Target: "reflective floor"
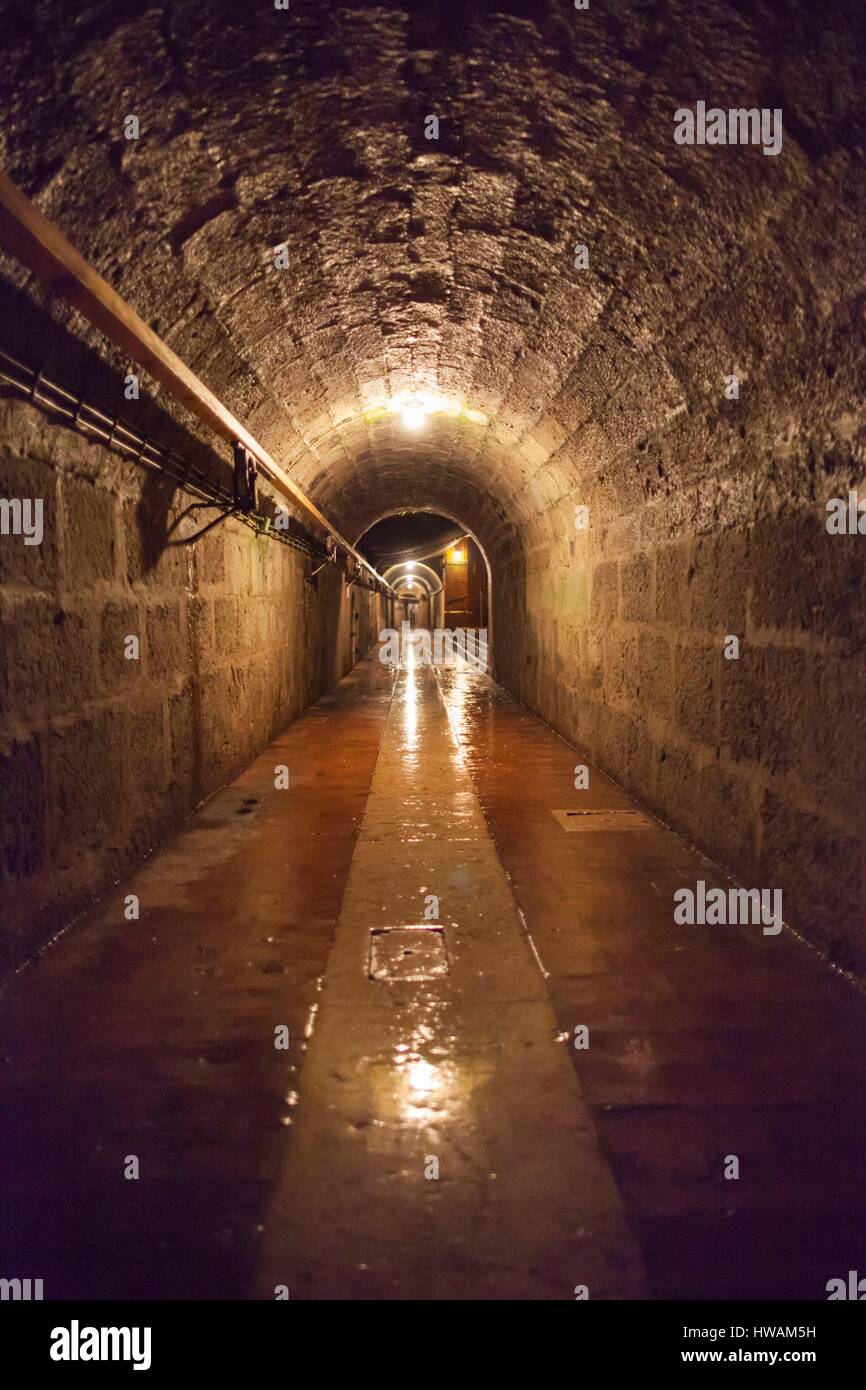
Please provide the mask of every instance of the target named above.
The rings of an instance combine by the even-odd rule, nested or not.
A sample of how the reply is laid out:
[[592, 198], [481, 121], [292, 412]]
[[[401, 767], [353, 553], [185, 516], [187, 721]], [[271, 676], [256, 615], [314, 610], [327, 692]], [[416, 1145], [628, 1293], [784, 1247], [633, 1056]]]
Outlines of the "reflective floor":
[[[483, 676], [466, 669], [388, 671], [372, 656], [295, 724], [140, 871], [11, 983], [0, 1003], [2, 1030], [2, 1275], [44, 1279], [45, 1297], [251, 1297], [416, 1299], [693, 1297], [824, 1298], [827, 1281], [863, 1264], [866, 1208], [866, 1000], [788, 932], [769, 937], [759, 928], [675, 925], [673, 891], [698, 881], [725, 886], [718, 870], [658, 823], [627, 816], [569, 817], [566, 812], [640, 810], [592, 767], [587, 790], [574, 790], [576, 752]], [[124, 918], [127, 895], [139, 898], [139, 919]]]

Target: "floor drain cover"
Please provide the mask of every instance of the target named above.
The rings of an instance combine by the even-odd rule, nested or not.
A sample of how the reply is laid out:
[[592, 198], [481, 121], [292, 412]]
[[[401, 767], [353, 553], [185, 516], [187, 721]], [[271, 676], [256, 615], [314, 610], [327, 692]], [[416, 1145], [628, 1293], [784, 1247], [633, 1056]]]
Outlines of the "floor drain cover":
[[374, 929], [371, 933], [370, 960], [370, 978], [380, 980], [420, 981], [439, 977], [448, 974], [448, 960], [442, 928], [418, 925], [386, 929]]
[[567, 832], [642, 830], [654, 828], [654, 821], [647, 815], [639, 811], [614, 809], [612, 810], [553, 810], [552, 813]]

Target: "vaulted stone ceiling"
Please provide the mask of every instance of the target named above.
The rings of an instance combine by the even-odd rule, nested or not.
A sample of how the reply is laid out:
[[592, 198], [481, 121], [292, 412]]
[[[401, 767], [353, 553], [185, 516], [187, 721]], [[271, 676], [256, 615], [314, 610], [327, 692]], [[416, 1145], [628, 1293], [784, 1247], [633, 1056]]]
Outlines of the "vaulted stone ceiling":
[[[226, 0], [150, 6], [122, 3], [3, 5], [3, 165], [92, 262], [248, 425], [352, 538], [394, 506], [433, 506], [469, 525], [491, 550], [551, 535], [576, 500], [619, 512], [691, 490], [720, 466], [732, 470], [806, 420], [831, 444], [838, 427], [822, 403], [827, 358], [844, 371], [851, 281], [860, 258], [854, 173], [863, 101], [855, 5], [664, 0], [574, 8], [570, 1], [380, 5], [293, 0], [290, 11]], [[784, 108], [785, 156], [675, 145], [674, 110], [696, 102]], [[728, 421], [718, 410], [722, 372], [757, 381], [772, 361], [772, 389]], [[438, 405], [416, 433], [405, 428], [399, 405], [423, 391]], [[126, 115], [139, 116], [140, 139], [124, 138]], [[289, 268], [275, 269], [274, 249], [285, 242]], [[427, 116], [439, 117], [439, 140], [425, 138]], [[588, 247], [589, 268], [574, 265], [576, 244]], [[831, 227], [821, 212], [831, 195], [837, 204]]]

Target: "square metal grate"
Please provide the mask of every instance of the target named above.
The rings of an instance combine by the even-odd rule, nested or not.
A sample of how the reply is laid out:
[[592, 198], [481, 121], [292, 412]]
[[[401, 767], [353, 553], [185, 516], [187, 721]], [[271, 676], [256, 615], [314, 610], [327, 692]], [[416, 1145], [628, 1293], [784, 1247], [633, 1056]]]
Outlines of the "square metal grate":
[[655, 823], [647, 814], [632, 810], [608, 809], [606, 810], [553, 810], [552, 814], [567, 832], [616, 831], [653, 829]]
[[420, 981], [433, 979], [446, 975], [449, 968], [447, 952], [442, 928], [425, 925], [411, 925], [392, 928], [376, 929], [371, 930], [369, 976], [375, 980], [404, 981]]

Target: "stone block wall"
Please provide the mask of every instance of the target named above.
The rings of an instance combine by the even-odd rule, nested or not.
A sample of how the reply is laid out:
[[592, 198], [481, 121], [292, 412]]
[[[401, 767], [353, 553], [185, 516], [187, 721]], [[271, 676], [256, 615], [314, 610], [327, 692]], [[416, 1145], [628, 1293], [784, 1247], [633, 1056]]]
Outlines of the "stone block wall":
[[[200, 802], [225, 783], [372, 645], [379, 627], [378, 601], [365, 591], [347, 588], [339, 571], [327, 566], [311, 585], [304, 576], [318, 563], [232, 519], [192, 545], [175, 544], [214, 517], [214, 511], [196, 511], [169, 536], [171, 525], [192, 499], [178, 496], [172, 484], [50, 420], [39, 408], [6, 395], [0, 402], [0, 497], [44, 499], [44, 537], [38, 546], [12, 534], [0, 537], [0, 776], [2, 808], [0, 867], [0, 967], [12, 966], [169, 835]], [[138, 639], [138, 658], [129, 660], [130, 638]]]
[[[551, 512], [547, 531], [527, 542], [524, 659], [501, 672], [505, 683], [644, 802], [748, 886], [783, 888], [785, 918], [844, 968], [866, 974], [866, 750], [858, 729], [866, 686], [866, 536], [828, 533], [826, 503], [854, 489], [865, 500], [863, 438], [840, 436], [851, 422], [831, 418], [832, 400], [816, 380], [804, 385], [798, 436], [793, 447], [780, 428], [776, 404], [784, 367], [778, 358], [742, 394], [761, 393], [769, 418], [763, 422], [748, 399], [742, 400], [745, 435], [728, 406], [730, 425], [719, 429], [699, 480], [676, 494], [647, 487], [647, 501], [618, 511], [590, 481]], [[667, 475], [694, 463], [703, 423], [698, 405], [693, 416], [650, 441]], [[831, 352], [839, 366], [834, 389], [855, 393], [855, 342]], [[574, 503], [589, 501], [590, 529], [575, 530]], [[725, 656], [729, 637], [737, 637], [739, 656]]]

